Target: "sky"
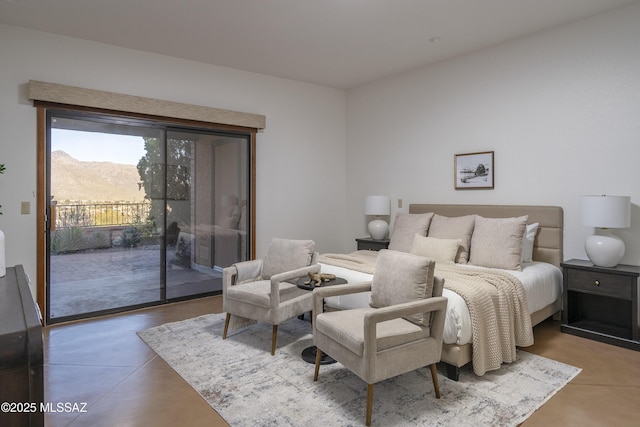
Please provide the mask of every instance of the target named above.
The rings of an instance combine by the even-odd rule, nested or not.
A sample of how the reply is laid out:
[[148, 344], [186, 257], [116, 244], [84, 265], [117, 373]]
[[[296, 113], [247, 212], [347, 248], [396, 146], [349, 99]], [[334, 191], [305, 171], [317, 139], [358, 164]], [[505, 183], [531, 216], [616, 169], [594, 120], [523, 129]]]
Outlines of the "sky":
[[145, 155], [144, 144], [143, 138], [139, 136], [134, 136], [77, 131], [52, 128], [51, 151], [62, 150], [74, 158], [81, 161], [99, 161], [137, 165], [138, 161]]

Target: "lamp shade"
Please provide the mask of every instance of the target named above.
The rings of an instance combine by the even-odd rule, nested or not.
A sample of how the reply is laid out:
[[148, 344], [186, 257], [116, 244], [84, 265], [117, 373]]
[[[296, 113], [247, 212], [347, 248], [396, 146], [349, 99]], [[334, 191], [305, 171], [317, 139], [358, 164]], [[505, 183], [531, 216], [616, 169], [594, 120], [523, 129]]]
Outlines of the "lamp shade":
[[626, 228], [630, 227], [630, 197], [626, 196], [614, 196], [598, 195], [596, 196], [582, 196], [581, 201], [581, 219], [582, 225], [603, 228]]
[[371, 195], [373, 196], [367, 196], [365, 202], [365, 215], [390, 215], [390, 201], [389, 197], [385, 196]]

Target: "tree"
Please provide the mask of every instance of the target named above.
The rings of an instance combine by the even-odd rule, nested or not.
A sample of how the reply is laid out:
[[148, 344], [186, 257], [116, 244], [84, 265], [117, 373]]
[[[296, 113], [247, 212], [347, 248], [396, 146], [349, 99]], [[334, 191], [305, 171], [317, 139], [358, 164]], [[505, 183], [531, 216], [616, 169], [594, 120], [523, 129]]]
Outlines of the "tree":
[[146, 193], [145, 197], [152, 200], [164, 198], [165, 164], [167, 165], [166, 180], [167, 198], [180, 200], [188, 197], [190, 193], [191, 177], [190, 169], [192, 157], [191, 152], [194, 141], [187, 139], [170, 139], [167, 143], [167, 159], [165, 163], [162, 144], [159, 138], [144, 137], [146, 154], [139, 161], [137, 167], [140, 177]]
[[[192, 180], [191, 176], [192, 148], [195, 141], [191, 139], [168, 139], [166, 146], [166, 163], [164, 153], [164, 145], [160, 138], [144, 137], [146, 155], [139, 160], [137, 167], [141, 181], [139, 185], [144, 186], [145, 192], [145, 198], [152, 201], [152, 210], [150, 217], [161, 218], [165, 195], [170, 205], [173, 219], [183, 223], [189, 223], [189, 203]], [[166, 182], [165, 179], [165, 164], [166, 166]]]

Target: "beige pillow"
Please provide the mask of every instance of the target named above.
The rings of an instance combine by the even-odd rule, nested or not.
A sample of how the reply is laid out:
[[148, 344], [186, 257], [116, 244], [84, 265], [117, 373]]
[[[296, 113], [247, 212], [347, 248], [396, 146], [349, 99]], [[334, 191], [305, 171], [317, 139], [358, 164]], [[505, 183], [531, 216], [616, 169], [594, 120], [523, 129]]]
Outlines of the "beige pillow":
[[469, 250], [471, 243], [471, 237], [474, 231], [474, 227], [476, 215], [471, 215], [456, 217], [447, 217], [435, 214], [431, 222], [428, 234], [428, 237], [451, 239], [460, 239], [460, 244], [455, 262], [465, 264], [469, 261]]
[[497, 268], [511, 270], [520, 270], [522, 259], [522, 242], [528, 216], [524, 216], [512, 218], [486, 218], [479, 216], [476, 219], [475, 227], [471, 241], [471, 247], [470, 264], [492, 268]]
[[409, 253], [412, 247], [414, 236], [418, 234], [425, 236], [429, 227], [429, 225], [433, 216], [433, 213], [418, 214], [398, 213], [397, 212], [388, 248], [388, 249]]
[[273, 238], [264, 259], [263, 263], [262, 278], [266, 280], [271, 278], [273, 275], [309, 266], [314, 255], [315, 244], [313, 240], [292, 240]]
[[[377, 256], [375, 272], [372, 280], [370, 306], [378, 308], [424, 299], [432, 296], [433, 287], [435, 260], [407, 253], [389, 250], [381, 250]], [[405, 319], [422, 326], [429, 326], [430, 315], [421, 313], [405, 317]]]
[[416, 234], [414, 238], [413, 245], [410, 253], [421, 256], [434, 259], [437, 262], [450, 264], [454, 263], [460, 244], [460, 239], [443, 239], [421, 236]]
[[236, 215], [223, 218], [219, 221], [218, 225], [221, 227], [231, 229], [237, 229], [239, 216]]

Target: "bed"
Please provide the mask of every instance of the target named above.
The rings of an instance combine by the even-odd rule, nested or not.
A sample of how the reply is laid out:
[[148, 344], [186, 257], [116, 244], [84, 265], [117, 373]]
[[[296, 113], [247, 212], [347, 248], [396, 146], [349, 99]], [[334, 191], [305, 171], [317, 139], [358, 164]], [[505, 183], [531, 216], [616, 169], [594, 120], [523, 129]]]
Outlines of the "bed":
[[[560, 265], [563, 259], [563, 208], [552, 206], [411, 204], [408, 216], [416, 217], [420, 214], [434, 214], [433, 218], [454, 220], [474, 216], [486, 222], [500, 218], [507, 222], [517, 218], [526, 217], [527, 228], [530, 234], [530, 258], [521, 262], [516, 269], [497, 268], [508, 272], [507, 277], [515, 277], [522, 285], [526, 302], [526, 322], [519, 326], [530, 336], [521, 340], [519, 346], [532, 344], [532, 326], [561, 311], [562, 277]], [[448, 378], [458, 380], [460, 367], [472, 362], [476, 373], [482, 375], [487, 369], [476, 368], [479, 352], [474, 356], [473, 348], [474, 336], [472, 331], [477, 322], [472, 327], [469, 307], [472, 303], [467, 304], [464, 298], [454, 290], [448, 288], [445, 277], [445, 294], [449, 300], [446, 323], [442, 360], [446, 365]], [[357, 259], [362, 260], [364, 267], [334, 260], [331, 254], [324, 254], [320, 259], [323, 273], [329, 273], [345, 278], [349, 284], [371, 280], [373, 271], [367, 266], [375, 263], [376, 252], [370, 251], [356, 251], [348, 257], [357, 255]], [[366, 306], [370, 300], [366, 293], [328, 299], [326, 303], [328, 309], [345, 309]], [[447, 274], [449, 269], [462, 270], [476, 271], [486, 268], [463, 263], [458, 250], [453, 267], [436, 264], [436, 273]], [[469, 262], [475, 260], [480, 265], [486, 262], [477, 248], [474, 256], [474, 248], [470, 240], [466, 249]], [[390, 249], [398, 249], [393, 240], [396, 236], [394, 229]], [[476, 346], [482, 347], [479, 338], [481, 334], [477, 334]], [[480, 234], [483, 229], [479, 224], [474, 231]], [[476, 243], [480, 242], [480, 237], [472, 236]], [[428, 236], [431, 230], [427, 229], [424, 236]], [[491, 272], [496, 270], [495, 266], [490, 266]], [[474, 318], [479, 317], [474, 308]], [[446, 239], [435, 239], [442, 242]]]

